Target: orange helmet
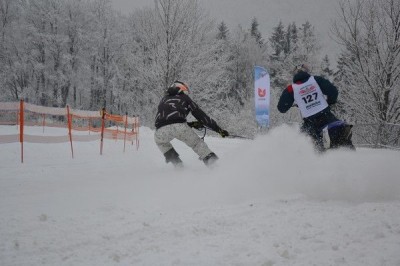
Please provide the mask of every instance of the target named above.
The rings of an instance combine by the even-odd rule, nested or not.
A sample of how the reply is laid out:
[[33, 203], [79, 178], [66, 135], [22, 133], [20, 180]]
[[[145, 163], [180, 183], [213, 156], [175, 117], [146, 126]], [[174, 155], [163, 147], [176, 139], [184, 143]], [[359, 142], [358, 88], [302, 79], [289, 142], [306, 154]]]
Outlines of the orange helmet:
[[183, 93], [188, 94], [189, 92], [189, 86], [183, 82], [177, 80], [172, 83], [170, 87], [174, 87], [179, 88], [179, 92], [177, 93]]

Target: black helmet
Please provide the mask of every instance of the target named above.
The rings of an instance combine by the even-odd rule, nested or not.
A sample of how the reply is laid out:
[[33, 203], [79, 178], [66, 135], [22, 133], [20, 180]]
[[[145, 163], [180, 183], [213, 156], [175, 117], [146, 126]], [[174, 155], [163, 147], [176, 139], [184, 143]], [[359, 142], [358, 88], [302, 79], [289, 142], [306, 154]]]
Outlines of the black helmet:
[[304, 72], [309, 73], [310, 71], [310, 69], [308, 65], [306, 64], [298, 64], [300, 65], [296, 65], [293, 70], [294, 75], [295, 74], [301, 71]]

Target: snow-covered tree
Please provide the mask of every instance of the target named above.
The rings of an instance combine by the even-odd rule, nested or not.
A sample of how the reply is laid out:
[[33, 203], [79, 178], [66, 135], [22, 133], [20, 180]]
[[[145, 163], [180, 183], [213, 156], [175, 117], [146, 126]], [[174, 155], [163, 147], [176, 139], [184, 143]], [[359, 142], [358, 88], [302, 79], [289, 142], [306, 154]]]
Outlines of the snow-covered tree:
[[227, 39], [229, 34], [229, 30], [225, 23], [224, 22], [223, 20], [219, 25], [218, 28], [217, 39], [221, 39], [225, 40]]
[[215, 26], [208, 17], [206, 12], [199, 5], [197, 0], [157, 0], [153, 9], [148, 8], [137, 11], [131, 17], [131, 32], [136, 44], [135, 48], [132, 53], [132, 59], [136, 62], [132, 69], [140, 77], [132, 91], [133, 94], [145, 94], [146, 121], [150, 122], [154, 119], [155, 109], [166, 87], [170, 85], [174, 80], [182, 80], [189, 84], [193, 98], [206, 108], [223, 97], [224, 91], [219, 86], [224, 76], [224, 66], [227, 61], [220, 53], [221, 45], [215, 37]]
[[110, 0], [94, 0], [91, 9], [90, 15], [92, 20], [90, 24], [91, 29], [89, 37], [89, 41], [90, 45], [89, 49], [90, 83], [90, 103], [91, 109], [106, 107], [110, 109], [114, 109], [114, 99], [115, 95], [114, 91], [114, 87], [116, 83], [117, 74], [117, 69], [116, 62], [120, 57], [123, 44], [121, 41], [122, 34], [120, 30], [119, 20], [117, 18], [116, 12], [112, 9]]
[[86, 67], [87, 62], [86, 57], [88, 49], [87, 45], [89, 42], [89, 20], [87, 15], [89, 12], [89, 6], [87, 2], [82, 0], [78, 1], [74, 0], [66, 0], [64, 5], [65, 21], [65, 36], [66, 40], [65, 47], [66, 51], [65, 56], [65, 70], [66, 85], [62, 91], [62, 106], [68, 103], [77, 108], [89, 108], [84, 102], [88, 102], [88, 90], [85, 89], [90, 85], [85, 77], [89, 74]]
[[301, 62], [306, 62], [310, 65], [316, 65], [318, 60], [318, 54], [320, 50], [320, 44], [315, 33], [315, 29], [313, 25], [308, 21], [304, 22], [306, 23], [303, 23], [299, 30], [300, 32], [299, 37], [299, 47], [298, 60]]
[[251, 21], [251, 25], [250, 32], [252, 37], [255, 38], [256, 42], [262, 46], [264, 42], [261, 32], [259, 30], [259, 24], [256, 18], [253, 18], [252, 23]]
[[320, 75], [325, 78], [331, 80], [332, 80], [334, 71], [333, 70], [331, 67], [331, 64], [328, 55], [325, 55], [323, 58], [320, 66], [321, 70]]
[[19, 100], [21, 96], [29, 85], [29, 78], [30, 72], [27, 64], [29, 60], [26, 52], [27, 48], [27, 44], [23, 40], [26, 35], [28, 30], [24, 28], [24, 18], [21, 16], [22, 12], [23, 2], [18, 0], [0, 0], [0, 32], [1, 36], [0, 43], [0, 94], [4, 100]]
[[294, 53], [297, 51], [298, 47], [298, 30], [297, 26], [295, 22], [293, 22], [287, 26], [286, 35], [286, 40], [284, 48], [284, 53], [287, 54]]
[[269, 37], [270, 45], [273, 51], [272, 56], [275, 58], [279, 58], [280, 55], [284, 52], [286, 45], [286, 40], [285, 35], [286, 35], [283, 23], [280, 21], [277, 26], [273, 27], [273, 32], [270, 38]]
[[26, 51], [30, 56], [30, 62], [32, 69], [32, 89], [27, 96], [34, 102], [45, 106], [52, 105], [53, 101], [54, 92], [51, 85], [57, 79], [54, 75], [55, 71], [54, 67], [56, 67], [54, 59], [51, 53], [55, 56], [57, 56], [56, 51], [58, 43], [56, 31], [58, 30], [56, 23], [58, 18], [57, 11], [56, 2], [52, 0], [47, 0], [43, 1], [39, 0], [33, 0], [28, 2], [26, 13], [26, 25], [29, 29], [26, 40], [29, 46], [27, 47], [30, 51]]
[[[383, 136], [380, 132], [384, 123], [399, 123], [400, 119], [400, 2], [396, 0], [353, 0], [340, 1], [339, 19], [333, 24], [333, 32], [337, 40], [343, 47], [339, 71], [336, 76], [342, 83], [343, 94], [342, 99], [348, 112], [350, 112], [354, 122], [361, 123], [371, 123], [380, 125], [377, 136]], [[376, 142], [388, 141], [385, 135], [381, 140], [377, 137]]]

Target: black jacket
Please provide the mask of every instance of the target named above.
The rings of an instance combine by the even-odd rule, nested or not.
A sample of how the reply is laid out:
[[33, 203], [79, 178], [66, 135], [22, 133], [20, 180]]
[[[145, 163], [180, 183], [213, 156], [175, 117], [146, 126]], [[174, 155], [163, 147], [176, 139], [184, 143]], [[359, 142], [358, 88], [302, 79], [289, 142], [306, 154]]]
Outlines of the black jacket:
[[[335, 115], [331, 111], [329, 106], [318, 113], [311, 116], [303, 119], [303, 127], [305, 131], [312, 132], [318, 132], [321, 128], [330, 123], [338, 120]], [[327, 96], [327, 101], [328, 105], [335, 104], [337, 100], [338, 96], [338, 89], [328, 80], [319, 76], [313, 76], [320, 87], [323, 94]], [[293, 90], [292, 85], [289, 85], [282, 93], [279, 100], [277, 108], [282, 113], [286, 113], [293, 105], [294, 101]], [[310, 78], [310, 74], [306, 72], [300, 71], [293, 78], [293, 83], [300, 84], [306, 82]]]
[[167, 89], [166, 94], [159, 103], [158, 110], [155, 120], [155, 126], [157, 129], [164, 126], [171, 124], [178, 123], [185, 123], [187, 122], [186, 118], [190, 111], [195, 118], [206, 126], [217, 132], [221, 129], [214, 120], [204, 113], [196, 103], [187, 95], [183, 93], [179, 93], [179, 88], [170, 87], [172, 88]]

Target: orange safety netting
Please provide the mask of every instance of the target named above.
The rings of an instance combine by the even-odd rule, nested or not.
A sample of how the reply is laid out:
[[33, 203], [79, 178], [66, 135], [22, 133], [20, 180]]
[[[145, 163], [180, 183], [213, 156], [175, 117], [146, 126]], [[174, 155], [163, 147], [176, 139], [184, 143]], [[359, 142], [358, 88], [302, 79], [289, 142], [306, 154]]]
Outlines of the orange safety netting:
[[[47, 107], [30, 104], [22, 100], [19, 102], [0, 102], [0, 125], [17, 125], [20, 131], [16, 134], [6, 135], [0, 135], [0, 144], [19, 142], [21, 143], [21, 162], [23, 162], [23, 142], [38, 143], [55, 143], [70, 142], [71, 148], [71, 153], [73, 158], [73, 141], [89, 141], [100, 140], [100, 154], [102, 154], [104, 137], [105, 139], [124, 140], [124, 150], [125, 152], [126, 142], [136, 143], [136, 150], [139, 146], [139, 121], [138, 117], [130, 117], [126, 115], [117, 115], [107, 113], [105, 109], [98, 111], [75, 110], [68, 107], [64, 108]], [[58, 136], [38, 135], [30, 135], [24, 133], [24, 126], [39, 126], [43, 127], [43, 134], [46, 127], [56, 127], [69, 129], [67, 135]], [[88, 132], [87, 136], [80, 132]], [[72, 131], [79, 131], [80, 133], [74, 132]]]

